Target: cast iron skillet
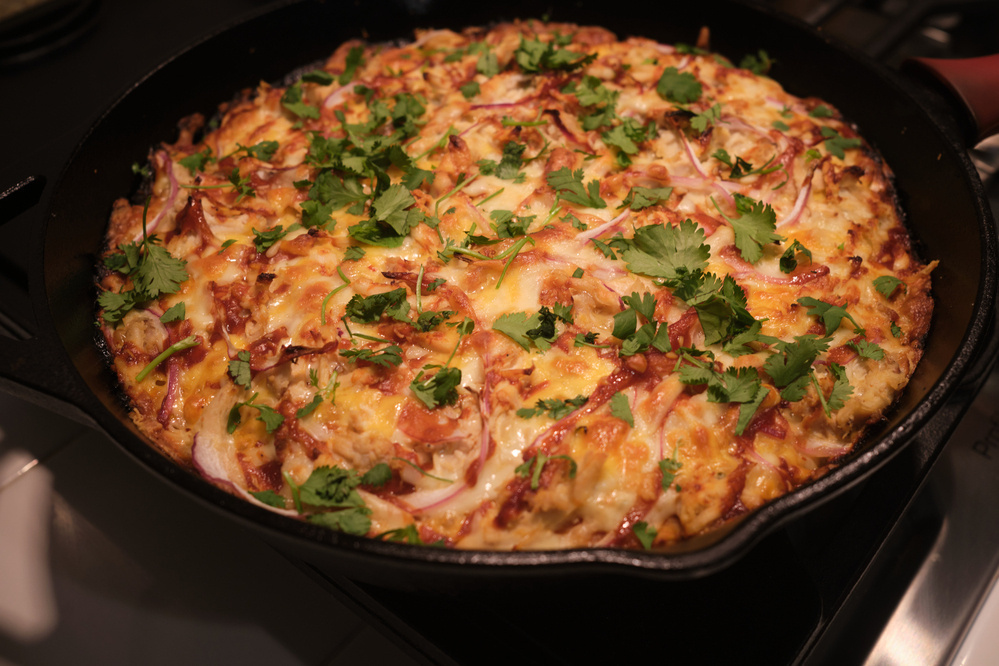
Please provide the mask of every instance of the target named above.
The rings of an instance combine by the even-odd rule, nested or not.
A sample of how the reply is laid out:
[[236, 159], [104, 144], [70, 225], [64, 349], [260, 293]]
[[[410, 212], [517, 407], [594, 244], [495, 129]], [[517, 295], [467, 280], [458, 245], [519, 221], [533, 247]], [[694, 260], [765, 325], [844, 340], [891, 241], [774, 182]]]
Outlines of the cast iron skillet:
[[453, 577], [499, 579], [615, 571], [669, 579], [699, 577], [732, 562], [775, 525], [813, 507], [870, 474], [915, 437], [936, 437], [939, 450], [957, 417], [946, 401], [957, 390], [984, 347], [992, 319], [996, 289], [996, 232], [979, 182], [946, 117], [922, 107], [896, 77], [860, 55], [827, 42], [818, 32], [776, 14], [726, 2], [670, 4], [635, 0], [623, 11], [608, 12], [606, 4], [575, 3], [552, 10], [552, 19], [607, 26], [621, 36], [640, 35], [666, 42], [695, 42], [700, 26], [710, 26], [712, 49], [735, 59], [764, 47], [777, 62], [770, 74], [795, 95], [822, 97], [837, 106], [883, 154], [896, 173], [899, 196], [923, 258], [941, 260], [933, 276], [937, 307], [924, 358], [897, 408], [860, 449], [830, 474], [716, 531], [684, 542], [662, 554], [603, 549], [510, 553], [447, 551], [360, 539], [279, 516], [231, 496], [168, 461], [149, 446], [133, 425], [95, 341], [93, 272], [112, 202], [137, 185], [128, 165], [145, 159], [151, 146], [176, 139], [176, 120], [198, 110], [210, 117], [218, 103], [262, 80], [279, 82], [293, 69], [325, 58], [342, 41], [364, 35], [372, 42], [411, 38], [413, 27], [460, 27], [539, 15], [536, 3], [512, 0], [493, 6], [465, 0], [379, 0], [354, 4], [307, 2], [283, 7], [215, 35], [156, 69], [112, 106], [78, 147], [55, 189], [31, 275], [31, 288], [40, 334], [32, 340], [0, 346], [0, 386], [95, 424], [156, 473], [228, 515], [246, 522], [266, 537], [342, 574], [380, 583], [415, 587], [444, 584]]

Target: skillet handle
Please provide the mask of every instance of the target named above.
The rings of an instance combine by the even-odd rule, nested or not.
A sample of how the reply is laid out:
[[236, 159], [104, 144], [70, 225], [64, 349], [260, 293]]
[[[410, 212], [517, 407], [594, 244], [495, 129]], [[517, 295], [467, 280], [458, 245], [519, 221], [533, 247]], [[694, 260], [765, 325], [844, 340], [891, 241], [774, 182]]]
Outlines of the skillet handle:
[[86, 402], [81, 389], [82, 380], [74, 374], [71, 363], [56, 340], [49, 340], [35, 337], [24, 340], [9, 339], [0, 335], [0, 389], [90, 427], [97, 428], [97, 423], [80, 407]]
[[989, 56], [961, 59], [911, 58], [903, 63], [902, 70], [912, 74], [934, 86], [954, 101], [956, 106], [965, 113], [961, 120], [965, 140], [971, 146], [999, 132], [999, 53]]
[[[91, 427], [96, 427], [96, 423], [80, 406], [86, 403], [80, 387], [81, 382], [59, 343], [52, 334], [51, 339], [33, 336], [27, 327], [31, 325], [14, 311], [4, 308], [4, 300], [0, 297], [0, 389]], [[32, 176], [0, 191], [0, 225], [5, 224], [38, 204], [46, 183], [44, 176]]]

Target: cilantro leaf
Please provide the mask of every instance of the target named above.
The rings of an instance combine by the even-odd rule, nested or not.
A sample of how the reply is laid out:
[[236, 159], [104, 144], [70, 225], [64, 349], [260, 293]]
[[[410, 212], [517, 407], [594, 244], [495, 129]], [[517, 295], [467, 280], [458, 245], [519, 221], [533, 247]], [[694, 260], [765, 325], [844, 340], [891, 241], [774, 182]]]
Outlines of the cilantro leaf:
[[471, 81], [459, 87], [459, 89], [465, 99], [470, 99], [480, 94], [480, 84], [475, 81]]
[[657, 93], [664, 99], [675, 103], [688, 104], [697, 101], [701, 96], [703, 91], [700, 83], [694, 75], [686, 72], [681, 73], [674, 67], [666, 67], [663, 72], [657, 84]]
[[478, 164], [481, 173], [485, 175], [492, 175], [505, 180], [512, 180], [516, 181], [523, 178], [520, 170], [523, 163], [523, 154], [528, 146], [513, 141], [509, 141], [504, 144], [500, 163], [490, 160], [480, 160]]
[[518, 417], [527, 419], [532, 417], [547, 414], [551, 418], [555, 420], [560, 420], [585, 404], [589, 400], [586, 396], [578, 395], [574, 398], [566, 399], [539, 399], [534, 408], [524, 408], [518, 409], [516, 413]]
[[835, 130], [829, 127], [823, 126], [820, 131], [825, 140], [823, 143], [829, 153], [840, 159], [845, 159], [845, 150], [859, 148], [862, 141], [858, 138], [847, 138], [843, 137]]
[[153, 244], [151, 241], [144, 244], [145, 251], [133, 275], [133, 279], [139, 290], [148, 294], [150, 298], [154, 298], [163, 293], [174, 293], [178, 291], [180, 284], [188, 279], [188, 274], [185, 267], [186, 261], [173, 257], [166, 248]]
[[801, 297], [796, 302], [809, 308], [807, 315], [821, 318], [823, 323], [826, 335], [830, 335], [840, 327], [841, 323], [844, 318], [848, 319], [855, 327], [855, 331], [859, 332], [862, 330], [854, 319], [846, 311], [844, 307], [838, 306], [810, 297]]
[[825, 105], [818, 105], [809, 112], [808, 116], [815, 118], [825, 118], [832, 117], [834, 114], [832, 110], [827, 106]]
[[186, 315], [186, 307], [185, 302], [181, 301], [167, 309], [160, 317], [160, 321], [163, 323], [168, 323], [185, 320]]
[[343, 508], [364, 506], [364, 499], [356, 492], [356, 488], [361, 482], [361, 478], [355, 470], [348, 470], [335, 466], [323, 466], [315, 468], [307, 480], [299, 486], [300, 500], [310, 505], [320, 507]]
[[707, 130], [708, 126], [718, 122], [720, 120], [721, 110], [720, 104], [716, 103], [704, 111], [696, 114], [690, 121], [691, 127], [701, 135]]
[[325, 204], [314, 200], [305, 200], [300, 204], [302, 211], [301, 225], [306, 228], [319, 227], [323, 227], [331, 230], [335, 225], [335, 221], [330, 225], [333, 210], [334, 210], [333, 204], [329, 203]]
[[562, 459], [567, 461], [570, 465], [569, 474], [570, 479], [575, 478], [577, 470], [577, 464], [569, 455], [561, 455], [549, 456], [543, 452], [539, 452], [526, 460], [514, 470], [517, 475], [521, 477], [531, 476], [530, 488], [535, 491], [539, 486], [541, 474], [545, 465], [551, 460]]
[[365, 507], [359, 507], [343, 510], [310, 514], [306, 519], [311, 523], [337, 531], [357, 536], [365, 536], [371, 530], [370, 510]]
[[750, 343], [754, 343], [770, 345], [776, 344], [779, 340], [778, 338], [761, 334], [762, 322], [759, 320], [754, 320], [749, 328], [732, 336], [723, 346], [723, 352], [735, 357], [757, 352], [754, 348], [750, 347]]
[[747, 69], [758, 75], [764, 75], [768, 73], [774, 61], [769, 56], [765, 50], [760, 49], [756, 54], [749, 54], [743, 57], [740, 62], [739, 67], [743, 69]]
[[284, 422], [284, 416], [271, 407], [266, 405], [256, 404], [257, 393], [255, 393], [248, 401], [242, 402], [237, 402], [230, 411], [227, 424], [227, 433], [232, 434], [241, 422], [240, 408], [245, 407], [250, 407], [258, 411], [258, 415], [256, 419], [264, 423], [267, 434], [271, 434], [279, 428]]
[[629, 191], [626, 197], [619, 208], [623, 208], [629, 205], [631, 210], [638, 211], [651, 206], [666, 202], [671, 194], [673, 189], [672, 187], [647, 188], [639, 186], [633, 186]]
[[364, 348], [358, 348], [341, 350], [340, 355], [348, 359], [356, 361], [364, 361], [384, 367], [392, 366], [399, 366], [402, 361], [402, 349], [396, 345], [389, 345], [383, 348], [375, 350]]
[[278, 241], [288, 234], [292, 229], [285, 230], [282, 225], [278, 225], [269, 230], [259, 231], [254, 228], [251, 230], [254, 235], [254, 242], [257, 252], [264, 253]]
[[687, 218], [677, 226], [667, 225], [650, 225], [636, 229], [635, 234], [628, 248], [622, 254], [630, 271], [653, 277], [664, 278], [668, 281], [679, 282], [692, 275], [699, 274], [706, 268], [710, 252], [709, 246], [705, 242], [704, 230]]
[[536, 216], [528, 216], [524, 217], [516, 216], [510, 211], [502, 210], [495, 210], [490, 213], [490, 218], [496, 222], [496, 224], [491, 225], [499, 239], [504, 239], [513, 238], [526, 235]]
[[631, 408], [627, 396], [620, 392], [616, 392], [610, 400], [610, 409], [612, 415], [626, 422], [629, 426], [634, 427], [634, 420]]
[[345, 61], [345, 68], [338, 78], [338, 83], [343, 86], [350, 82], [353, 78], [358, 67], [363, 64], [363, 56], [364, 48], [361, 46], [354, 46], [349, 51]]
[[[529, 351], [532, 341], [540, 351], [546, 351], [550, 348], [550, 344], [554, 339], [554, 313], [551, 313], [550, 327], [543, 327], [542, 317], [540, 312], [530, 316], [523, 312], [515, 312], [502, 315], [496, 319], [491, 328], [508, 336], [525, 350]], [[546, 332], [551, 332], [551, 339], [542, 334]]]
[[848, 342], [846, 345], [858, 352], [860, 357], [872, 360], [883, 360], [885, 354], [883, 348], [876, 344], [864, 339], [854, 342]]
[[237, 355], [236, 359], [230, 359], [228, 367], [228, 373], [236, 385], [241, 386], [245, 389], [249, 389], [251, 385], [251, 373], [250, 360], [251, 356], [249, 351], [239, 351]]
[[562, 93], [570, 93], [575, 95], [580, 105], [586, 107], [604, 104], [614, 105], [619, 93], [605, 87], [600, 79], [591, 75], [585, 75], [579, 83], [571, 82], [562, 89]]
[[744, 260], [751, 263], [757, 263], [762, 257], [762, 248], [764, 244], [780, 241], [782, 237], [774, 233], [776, 226], [776, 214], [771, 206], [761, 201], [757, 201], [740, 194], [735, 194], [736, 209], [740, 215], [736, 218], [731, 218], [724, 214], [712, 198], [718, 211], [732, 226], [735, 233], [735, 244]]
[[259, 501], [267, 505], [275, 508], [284, 509], [286, 506], [286, 501], [284, 497], [272, 490], [267, 490], [254, 492], [250, 490], [250, 494]]
[[904, 282], [896, 277], [889, 275], [883, 275], [873, 280], [873, 284], [876, 290], [887, 299], [891, 298], [900, 285], [905, 290]]
[[789, 274], [795, 270], [798, 264], [796, 256], [799, 253], [805, 256], [811, 263], [812, 257], [812, 252], [795, 239], [790, 246], [785, 251], [780, 258], [779, 262], [779, 266], [782, 273]]
[[642, 546], [644, 550], [650, 550], [657, 534], [656, 530], [648, 525], [648, 523], [644, 521], [637, 521], [632, 526], [632, 531]]
[[500, 71], [496, 54], [491, 51], [486, 47], [480, 55], [476, 64], [476, 71], [481, 74], [490, 78], [498, 75]]
[[[809, 334], [802, 336], [796, 336], [793, 342], [780, 341], [776, 345], [778, 353], [770, 357], [763, 365], [763, 371], [773, 379], [775, 385], [779, 388], [785, 388], [795, 385], [795, 389], [802, 388], [794, 383], [805, 378], [806, 382], [813, 363], [820, 353], [824, 352], [828, 349], [831, 338], [819, 338], [814, 335]], [[790, 400], [801, 399], [797, 398], [785, 398]]]
[[366, 253], [363, 247], [357, 246], [350, 246], [345, 250], [344, 257], [344, 261], [356, 261], [364, 257]]
[[287, 88], [280, 100], [283, 107], [298, 117], [302, 118], [319, 119], [319, 109], [306, 103], [303, 98], [303, 91], [301, 82], [297, 82]]
[[314, 83], [323, 86], [327, 86], [333, 83], [334, 77], [324, 70], [316, 69], [302, 75], [300, 79], [304, 82]]
[[323, 401], [323, 393], [315, 393], [310, 403], [296, 410], [296, 418], [301, 419], [311, 414]]
[[392, 472], [390, 466], [385, 463], [378, 463], [366, 472], [361, 478], [361, 484], [375, 487], [379, 487], [383, 486], [391, 480]]
[[582, 169], [578, 169], [574, 172], [567, 167], [563, 167], [548, 174], [546, 178], [547, 182], [558, 194], [558, 199], [585, 207], [598, 208], [606, 208], [606, 203], [600, 196], [600, 186], [598, 180], [591, 180], [584, 189]]
[[203, 150], [178, 160], [179, 164], [187, 168], [193, 177], [199, 171], [203, 172], [207, 164], [216, 161], [212, 154], [212, 149], [206, 146]]
[[853, 388], [846, 375], [846, 371], [844, 367], [835, 363], [830, 363], [829, 368], [835, 379], [833, 387], [829, 397], [825, 400], [829, 411], [835, 411], [841, 409], [849, 398], [853, 393]]
[[398, 528], [378, 534], [375, 538], [391, 542], [406, 543], [413, 545], [425, 545], [420, 536], [415, 524], [410, 524], [403, 528]]
[[379, 321], [384, 314], [400, 321], [407, 323], [411, 321], [408, 316], [410, 306], [407, 300], [407, 292], [405, 288], [399, 288], [391, 291], [371, 295], [366, 297], [356, 294], [351, 298], [346, 307], [344, 317], [360, 323], [374, 323]]
[[678, 447], [675, 447], [672, 457], [668, 459], [659, 460], [658, 465], [662, 474], [661, 487], [664, 492], [668, 490], [675, 480], [676, 472], [682, 468], [682, 463], [678, 461]]
[[752, 399], [740, 405], [739, 415], [734, 433], [738, 436], [743, 434], [759, 407], [770, 392], [765, 387], [759, 386], [755, 395]]
[[523, 71], [530, 73], [539, 73], [545, 70], [554, 70], [571, 71], [587, 65], [596, 58], [596, 54], [585, 55], [565, 49], [557, 49], [554, 41], [546, 43], [536, 39], [528, 41], [522, 37], [520, 44], [514, 53], [514, 59]]
[[461, 381], [461, 370], [457, 368], [446, 367], [441, 369], [431, 377], [421, 381], [424, 375], [422, 370], [411, 382], [410, 387], [416, 397], [430, 409], [443, 405], [452, 405], [458, 400], [457, 388]]

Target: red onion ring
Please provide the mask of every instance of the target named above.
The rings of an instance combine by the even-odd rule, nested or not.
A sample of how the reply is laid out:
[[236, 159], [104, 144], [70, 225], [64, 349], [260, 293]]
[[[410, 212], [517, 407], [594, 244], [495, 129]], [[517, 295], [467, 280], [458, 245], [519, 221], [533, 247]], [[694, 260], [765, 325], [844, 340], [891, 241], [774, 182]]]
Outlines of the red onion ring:
[[168, 426], [169, 419], [174, 409], [179, 393], [179, 365], [174, 357], [167, 359], [168, 375], [168, 380], [166, 394], [157, 415], [157, 419], [164, 427]]
[[334, 107], [340, 104], [346, 99], [347, 95], [351, 94], [359, 83], [355, 81], [346, 85], [339, 87], [328, 95], [322, 103], [322, 108], [326, 109]]
[[580, 246], [584, 245], [591, 240], [599, 236], [605, 232], [613, 230], [630, 215], [630, 210], [627, 210], [611, 220], [594, 228], [578, 234], [576, 238], [579, 242]]
[[[157, 228], [168, 210], [171, 210], [174, 204], [179, 187], [175, 176], [173, 172], [173, 163], [166, 151], [158, 151], [155, 155], [160, 168], [165, 168], [169, 181], [170, 189], [166, 200], [163, 206], [153, 220], [146, 225], [146, 234], [151, 235]], [[142, 234], [140, 233], [135, 239], [136, 241], [141, 240]]]

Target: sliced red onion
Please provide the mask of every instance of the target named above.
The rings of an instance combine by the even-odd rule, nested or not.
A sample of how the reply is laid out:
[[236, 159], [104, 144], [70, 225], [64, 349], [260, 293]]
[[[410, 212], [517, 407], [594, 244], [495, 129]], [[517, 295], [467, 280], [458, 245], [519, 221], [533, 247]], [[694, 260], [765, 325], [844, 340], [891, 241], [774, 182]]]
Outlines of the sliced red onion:
[[360, 82], [353, 82], [338, 88], [329, 94], [323, 102], [322, 107], [328, 109], [336, 106], [342, 103], [354, 90], [359, 83]]
[[[151, 235], [157, 228], [167, 212], [173, 208], [179, 188], [176, 178], [173, 171], [173, 163], [166, 151], [157, 151], [155, 157], [161, 169], [165, 167], [168, 178], [170, 189], [164, 205], [152, 221], [146, 223], [146, 234]], [[137, 241], [142, 239], [141, 229], [135, 239]]]
[[[419, 491], [408, 495], [403, 498], [407, 507], [414, 512], [421, 512], [441, 507], [471, 487], [463, 480], [458, 485], [429, 491]], [[481, 428], [479, 456], [477, 460], [479, 473], [483, 470], [489, 455], [490, 436], [489, 431], [489, 415], [488, 392], [489, 384], [487, 378], [485, 382], [483, 393], [479, 400], [479, 406], [482, 424]], [[488, 366], [488, 353], [484, 358], [484, 363]]]
[[794, 206], [787, 216], [776, 224], [777, 229], [784, 227], [792, 226], [796, 224], [805, 208], [809, 197], [812, 185], [812, 179], [815, 169], [814, 165], [807, 174], [805, 180], [800, 189]]
[[754, 450], [752, 446], [748, 446], [745, 450], [746, 457], [751, 459], [780, 474], [780, 470], [776, 467], [760, 454]]
[[165, 395], [156, 419], [166, 428], [174, 408], [179, 394], [179, 365], [174, 357], [167, 359], [168, 375], [168, 381]]
[[607, 231], [612, 230], [630, 215], [630, 210], [627, 210], [611, 220], [579, 234], [575, 237], [580, 245], [584, 245], [591, 240], [599, 236]]
[[468, 107], [472, 110], [487, 109], [496, 109], [513, 108], [525, 105], [529, 101], [533, 101], [533, 97], [522, 100], [511, 102], [504, 102], [484, 104], [475, 104]]
[[281, 509], [265, 504], [230, 480], [227, 472], [224, 458], [225, 454], [222, 450], [231, 441], [226, 438], [225, 442], [221, 438], [202, 431], [196, 434], [192, 448], [192, 461], [196, 469], [204, 478], [230, 492], [252, 503], [276, 513], [297, 519], [300, 515], [294, 510]]
[[796, 447], [800, 452], [810, 456], [824, 458], [832, 458], [844, 455], [850, 451], [851, 447], [849, 444], [844, 444], [825, 442], [808, 441], [807, 443]]
[[450, 501], [469, 488], [467, 483], [464, 481], [454, 486], [449, 486], [435, 490], [414, 492], [401, 498], [409, 511], [414, 512], [425, 512], [442, 506]]
[[458, 134], [459, 138], [464, 136], [469, 132], [480, 124], [481, 123], [477, 122], [471, 125], [467, 128]]
[[722, 115], [720, 121], [735, 129], [750, 132], [756, 134], [765, 138], [769, 138], [769, 133], [765, 130], [750, 124], [738, 117], [729, 115]]
[[708, 174], [704, 171], [700, 162], [693, 150], [693, 149], [689, 142], [682, 132], [678, 132], [684, 145], [685, 150], [692, 165], [697, 173], [703, 178], [707, 180], [710, 179]]
[[417, 48], [422, 46], [423, 44], [437, 36], [449, 33], [449, 30], [437, 29], [439, 30], [432, 30], [425, 33], [409, 45], [412, 47]]

